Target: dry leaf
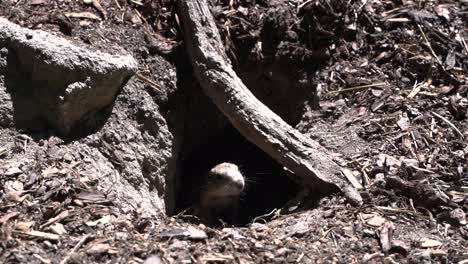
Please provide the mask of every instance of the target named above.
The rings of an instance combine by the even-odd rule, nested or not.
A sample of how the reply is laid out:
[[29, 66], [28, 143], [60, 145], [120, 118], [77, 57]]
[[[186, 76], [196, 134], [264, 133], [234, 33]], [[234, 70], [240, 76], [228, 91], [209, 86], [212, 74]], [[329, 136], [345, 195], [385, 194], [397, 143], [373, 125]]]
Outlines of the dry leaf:
[[87, 20], [81, 20], [79, 23], [79, 25], [84, 27], [87, 26], [91, 25], [93, 23], [91, 21]]
[[237, 11], [239, 11], [242, 15], [247, 16], [249, 13], [249, 9], [241, 6], [240, 5], [237, 9]]
[[101, 18], [95, 14], [91, 12], [68, 12], [64, 14], [66, 17], [73, 18], [84, 18], [94, 20], [101, 21]]
[[15, 226], [15, 229], [18, 230], [25, 232], [26, 232], [30, 231], [32, 226], [33, 226], [35, 222], [33, 221], [29, 221], [31, 222], [17, 222]]
[[10, 177], [18, 175], [24, 172], [17, 167], [11, 167], [4, 172], [4, 175], [8, 177]]
[[376, 215], [374, 215], [374, 216], [367, 220], [366, 223], [371, 226], [375, 227], [379, 227], [383, 225], [386, 221], [386, 219], [380, 216]]
[[380, 241], [381, 247], [383, 252], [387, 254], [390, 250], [392, 246], [392, 244], [393, 232], [395, 228], [392, 222], [385, 222], [385, 218], [383, 223], [379, 230], [380, 232]]
[[190, 226], [189, 227], [187, 231], [188, 231], [188, 236], [192, 239], [199, 240], [206, 239], [207, 237], [206, 233], [202, 230], [200, 230], [194, 227]]
[[106, 215], [101, 218], [95, 221], [92, 221], [86, 222], [86, 226], [87, 225], [91, 227], [96, 226], [99, 224], [104, 224], [104, 225], [109, 223], [111, 221], [111, 217], [110, 215]]
[[402, 131], [407, 131], [410, 126], [410, 121], [408, 117], [404, 116], [402, 116], [397, 122], [398, 125]]
[[69, 211], [67, 210], [63, 211], [61, 213], [54, 217], [49, 219], [45, 224], [41, 225], [41, 229], [47, 226], [56, 222], [58, 222], [68, 217], [69, 215]]
[[199, 260], [203, 262], [214, 261], [218, 261], [223, 262], [227, 261], [234, 260], [234, 257], [231, 255], [223, 255], [218, 253], [214, 253], [212, 254], [208, 254], [200, 257]]
[[47, 0], [30, 0], [29, 4], [32, 6], [37, 5], [43, 4], [47, 2]]
[[89, 254], [98, 254], [107, 253], [111, 254], [117, 252], [112, 247], [110, 244], [100, 241], [96, 241], [96, 242], [90, 245], [86, 248], [86, 252]]
[[0, 218], [0, 224], [4, 224], [5, 223], [11, 219], [19, 215], [21, 213], [17, 212], [12, 212], [8, 213]]
[[6, 181], [4, 184], [4, 190], [6, 193], [11, 192], [17, 192], [21, 194], [21, 191], [22, 193], [24, 186], [23, 188], [23, 183], [19, 181]]
[[5, 194], [5, 200], [16, 203], [20, 203], [24, 200], [26, 196], [21, 196], [21, 192], [12, 191]]
[[67, 233], [67, 232], [64, 226], [60, 223], [56, 223], [52, 225], [49, 228], [52, 232], [58, 235], [62, 235]]
[[420, 246], [425, 248], [438, 247], [442, 245], [442, 241], [441, 243], [440, 241], [427, 238], [423, 238], [418, 242], [420, 242]]
[[448, 251], [444, 249], [427, 249], [427, 250], [431, 255], [432, 256], [446, 256], [448, 253]]
[[207, 237], [206, 233], [202, 230], [200, 230], [191, 226], [187, 228], [178, 228], [167, 230], [162, 231], [160, 234], [161, 237], [168, 237], [175, 238], [173, 237], [182, 238], [188, 238], [197, 240], [206, 239]]
[[33, 254], [34, 257], [41, 261], [41, 263], [46, 264], [52, 263], [51, 262], [51, 260], [49, 259], [44, 258], [37, 254]]
[[40, 238], [47, 240], [59, 240], [59, 235], [39, 231], [35, 231], [33, 230], [28, 232], [22, 233], [33, 237]]
[[162, 264], [164, 263], [159, 256], [155, 255], [153, 255], [151, 256], [145, 260], [143, 264]]
[[438, 5], [434, 7], [434, 10], [437, 15], [443, 17], [448, 20], [450, 20], [450, 12], [445, 5]]
[[42, 175], [43, 177], [47, 177], [52, 176], [58, 174], [59, 170], [55, 167], [49, 167], [47, 168], [42, 171]]

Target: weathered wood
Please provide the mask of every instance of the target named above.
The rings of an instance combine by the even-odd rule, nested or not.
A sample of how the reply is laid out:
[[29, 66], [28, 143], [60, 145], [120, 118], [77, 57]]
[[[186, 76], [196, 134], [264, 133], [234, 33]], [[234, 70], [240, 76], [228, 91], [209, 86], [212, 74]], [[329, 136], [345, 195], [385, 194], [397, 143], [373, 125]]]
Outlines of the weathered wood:
[[350, 203], [357, 204], [362, 204], [362, 199], [358, 192], [347, 182], [341, 171], [341, 167], [333, 161], [331, 155], [326, 149], [310, 138], [305, 136], [290, 126], [255, 97], [243, 83], [234, 71], [224, 50], [220, 36], [206, 0], [179, 0], [179, 17], [182, 22], [185, 38], [185, 45], [191, 59], [195, 74], [204, 91], [230, 121], [235, 128], [245, 137], [264, 151], [278, 162], [293, 172], [306, 185], [315, 191], [328, 192], [338, 189], [342, 191]]

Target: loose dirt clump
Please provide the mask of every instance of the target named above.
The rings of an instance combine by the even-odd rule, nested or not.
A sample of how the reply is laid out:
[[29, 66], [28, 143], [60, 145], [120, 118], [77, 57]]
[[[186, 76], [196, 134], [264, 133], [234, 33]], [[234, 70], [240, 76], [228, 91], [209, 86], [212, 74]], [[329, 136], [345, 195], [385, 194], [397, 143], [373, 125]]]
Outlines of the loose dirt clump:
[[[203, 152], [222, 142], [224, 131], [231, 129], [224, 118], [202, 93], [193, 78], [185, 51], [175, 1], [77, 1], [6, 1], [0, 2], [0, 16], [28, 28], [41, 29], [80, 43], [85, 47], [111, 52], [127, 51], [139, 62], [139, 74], [150, 81], [133, 78], [121, 91], [113, 104], [92, 118], [98, 123], [92, 129], [84, 128], [75, 138], [60, 138], [51, 130], [43, 129], [39, 132], [17, 130], [11, 122], [0, 122], [0, 263], [139, 263], [182, 263], [348, 263], [352, 262], [465, 263], [468, 259], [468, 228], [466, 218], [468, 209], [468, 4], [464, 1], [282, 1], [210, 1], [227, 52], [239, 75], [254, 94], [289, 123], [333, 152], [344, 173], [365, 199], [360, 208], [349, 206], [339, 194], [318, 198], [278, 180], [274, 194], [254, 184], [288, 174], [279, 168], [266, 172], [251, 169], [273, 167], [247, 142], [238, 152], [244, 162], [239, 169], [253, 182], [242, 203], [246, 211], [268, 207], [253, 198], [276, 196], [284, 187], [300, 198], [277, 202], [277, 210], [243, 219], [245, 226], [217, 228], [191, 223], [175, 209], [185, 190], [184, 181], [190, 164], [216, 161], [193, 158], [205, 158]], [[255, 168], [256, 158], [267, 166]], [[220, 151], [217, 158], [227, 157]], [[217, 134], [221, 140], [212, 140]]]

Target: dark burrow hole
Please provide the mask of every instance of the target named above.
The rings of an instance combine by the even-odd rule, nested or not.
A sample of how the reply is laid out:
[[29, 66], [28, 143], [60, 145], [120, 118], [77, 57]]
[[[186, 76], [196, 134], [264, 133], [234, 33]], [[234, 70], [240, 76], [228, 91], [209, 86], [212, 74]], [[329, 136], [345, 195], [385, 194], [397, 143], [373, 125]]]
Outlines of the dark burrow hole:
[[179, 176], [180, 184], [176, 196], [176, 213], [180, 212], [189, 207], [197, 200], [200, 188], [203, 182], [203, 178], [210, 169], [220, 163], [225, 162], [230, 162], [238, 165], [242, 173], [246, 179], [246, 186], [241, 196], [240, 201], [238, 215], [235, 223], [227, 221], [227, 224], [232, 224], [240, 226], [244, 226], [253, 220], [255, 217], [267, 214], [276, 208], [281, 208], [290, 200], [294, 197], [300, 187], [286, 176], [281, 166], [256, 146], [248, 141], [235, 130], [232, 126], [228, 126], [217, 135], [204, 144], [199, 148], [186, 155], [180, 162], [181, 168]]

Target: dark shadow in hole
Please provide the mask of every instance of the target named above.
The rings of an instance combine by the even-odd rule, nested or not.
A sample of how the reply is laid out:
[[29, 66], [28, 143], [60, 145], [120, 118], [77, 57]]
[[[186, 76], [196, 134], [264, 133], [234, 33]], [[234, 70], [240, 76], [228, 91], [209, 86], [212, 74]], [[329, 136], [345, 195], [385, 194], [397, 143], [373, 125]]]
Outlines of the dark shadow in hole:
[[209, 169], [222, 162], [231, 162], [237, 164], [244, 175], [247, 179], [246, 187], [241, 198], [238, 223], [240, 225], [246, 225], [257, 216], [269, 213], [275, 208], [280, 208], [284, 206], [286, 202], [293, 198], [297, 192], [298, 186], [285, 175], [281, 166], [256, 146], [248, 141], [242, 136], [230, 125], [217, 136], [213, 138], [197, 149], [185, 156], [186, 158], [181, 161], [181, 187], [177, 194], [176, 201], [176, 212], [180, 212], [194, 203], [198, 195], [198, 191], [203, 180], [202, 178]]
[[[0, 65], [0, 75], [4, 75], [4, 85], [7, 93], [12, 98], [4, 100], [10, 100], [12, 105], [11, 110], [11, 117], [2, 117], [1, 125], [5, 127], [15, 127], [22, 130], [34, 132], [39, 131], [43, 131], [47, 129], [44, 119], [40, 115], [41, 110], [32, 98], [32, 90], [33, 88], [26, 73], [21, 71], [14, 51], [5, 48], [0, 51], [0, 60], [2, 60], [2, 65]], [[2, 103], [6, 104], [9, 102], [5, 101]], [[4, 107], [9, 107], [5, 105]]]
[[84, 115], [81, 119], [76, 122], [71, 129], [69, 135], [67, 135], [67, 141], [71, 141], [80, 139], [100, 131], [110, 117], [112, 113], [114, 106], [116, 97], [114, 101], [109, 105], [97, 111], [92, 112]]

